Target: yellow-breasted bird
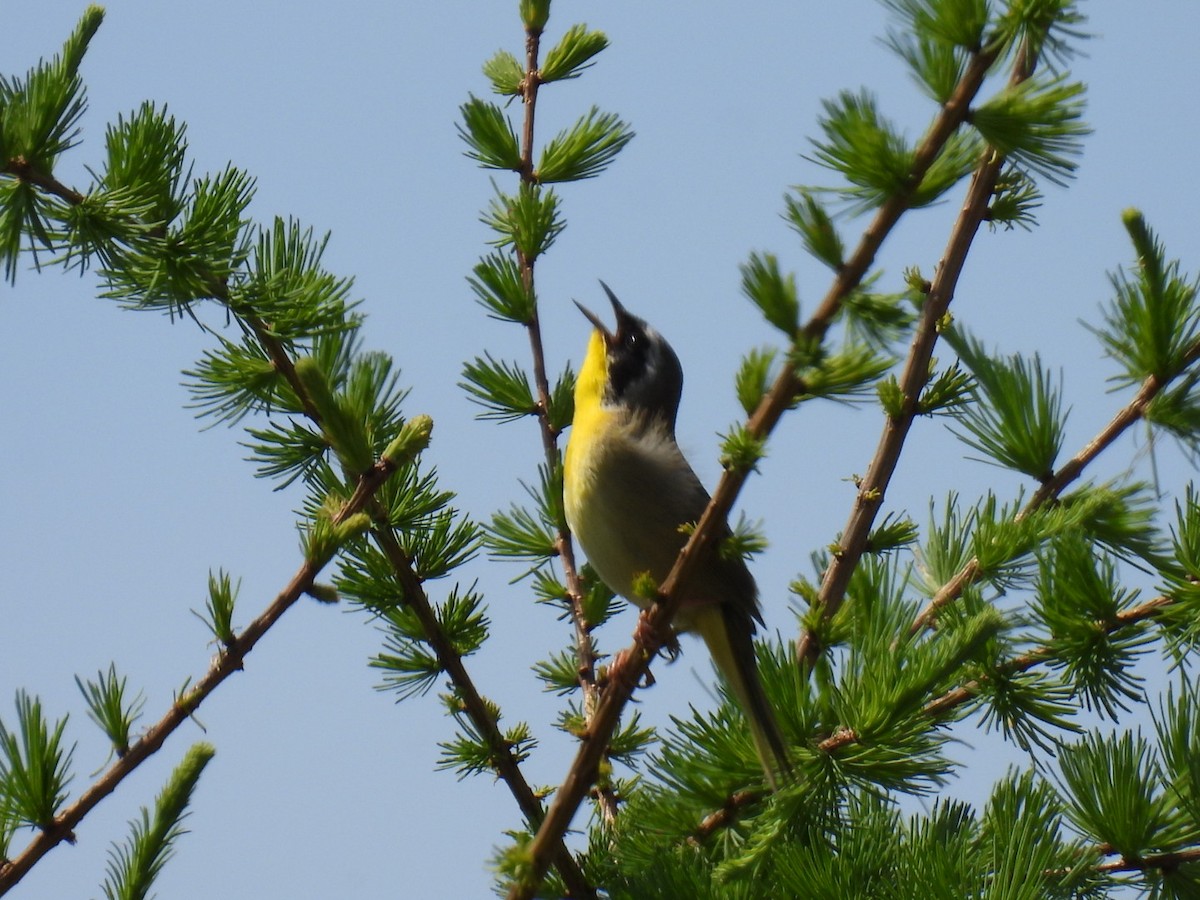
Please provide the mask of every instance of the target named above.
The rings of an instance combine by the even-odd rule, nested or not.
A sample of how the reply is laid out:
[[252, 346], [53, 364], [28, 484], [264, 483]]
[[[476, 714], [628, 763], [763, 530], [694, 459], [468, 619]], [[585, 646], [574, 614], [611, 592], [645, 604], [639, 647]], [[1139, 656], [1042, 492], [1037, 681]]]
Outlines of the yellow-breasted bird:
[[[710, 497], [678, 446], [674, 432], [684, 376], [677, 355], [657, 331], [625, 309], [609, 288], [601, 282], [616, 314], [616, 331], [609, 331], [599, 317], [577, 303], [594, 328], [575, 386], [575, 410], [564, 462], [564, 495], [566, 519], [596, 572], [611, 589], [637, 605], [647, 605], [634, 589], [636, 577], [646, 572], [659, 584], [666, 578], [688, 536], [681, 527], [699, 520]], [[746, 714], [758, 756], [771, 787], [776, 786], [776, 772], [789, 770], [785, 746], [759, 679], [752, 639], [756, 622], [761, 623], [756, 584], [743, 559], [713, 553], [701, 560], [682, 589], [682, 602], [672, 624], [676, 630], [698, 632]]]

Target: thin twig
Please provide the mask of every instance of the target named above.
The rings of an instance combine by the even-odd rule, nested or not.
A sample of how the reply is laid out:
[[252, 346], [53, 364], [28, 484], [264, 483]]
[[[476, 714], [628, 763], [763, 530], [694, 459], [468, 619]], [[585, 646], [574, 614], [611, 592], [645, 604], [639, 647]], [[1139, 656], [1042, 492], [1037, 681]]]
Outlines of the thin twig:
[[[869, 535], [904, 447], [910, 429], [918, 413], [920, 395], [930, 376], [930, 363], [943, 318], [953, 298], [958, 280], [978, 229], [987, 216], [1004, 158], [989, 148], [977, 168], [951, 233], [941, 261], [927, 294], [899, 383], [903, 399], [901, 413], [887, 417], [874, 456], [860, 485], [837, 551], [825, 573], [816, 603], [822, 621], [826, 622], [841, 608], [848, 584], [866, 549]], [[810, 671], [823, 650], [817, 635], [807, 628], [798, 641], [798, 660]], [[1034, 56], [1021, 52], [1014, 65], [1009, 84], [1020, 84], [1032, 75], [1036, 62]]]
[[[1058, 498], [1064, 490], [1080, 476], [1087, 466], [1134, 424], [1143, 418], [1151, 403], [1170, 383], [1150, 374], [1143, 382], [1135, 396], [1069, 461], [1043, 483], [1020, 512], [1018, 518]], [[963, 590], [979, 578], [980, 570], [978, 558], [972, 558], [940, 588], [915, 618], [909, 630], [911, 635], [931, 626], [941, 608], [961, 597]], [[1200, 341], [1196, 341], [1185, 353], [1180, 373], [1200, 358]]]
[[[309, 574], [307, 562], [281, 595], [215, 661], [208, 674], [91, 787], [48, 828], [42, 831], [16, 859], [0, 866], [0, 895], [17, 882], [34, 863], [64, 839], [69, 839], [79, 820], [143, 761], [159, 749], [167, 736], [230, 674], [241, 667], [241, 659], [297, 598], [308, 590], [327, 559]], [[459, 657], [432, 611], [418, 580], [413, 591], [408, 585], [405, 594], [424, 601], [424, 610], [416, 610], [431, 644], [462, 697], [475, 698], [466, 711], [489, 745], [498, 769], [530, 823], [540, 821], [541, 806], [522, 774]], [[255, 337], [299, 401], [306, 416], [320, 428], [322, 418], [297, 375], [287, 348], [272, 332], [268, 324], [250, 310], [234, 309], [227, 282], [211, 276], [204, 286], [209, 295], [229, 309]], [[384, 459], [358, 478], [354, 493], [334, 520], [335, 524], [365, 508], [395, 467]], [[74, 205], [83, 202], [84, 195], [35, 170], [19, 158], [6, 162], [4, 170]], [[561, 842], [552, 851], [555, 865], [573, 897], [588, 898], [596, 896], [573, 857]], [[392, 559], [389, 547], [406, 563], [396, 571], [403, 584], [408, 560], [389, 528], [381, 540], [382, 529], [375, 532], [382, 550]]]
[[524, 78], [521, 86], [524, 111], [521, 145], [521, 181], [530, 184], [536, 183], [533, 168], [533, 149], [535, 128], [536, 101], [541, 81], [539, 67], [540, 40], [542, 35], [541, 29], [530, 25], [526, 30], [526, 60]]
[[[153, 725], [86, 790], [47, 827], [42, 828], [18, 856], [0, 866], [0, 895], [6, 893], [47, 853], [64, 840], [72, 842], [74, 830], [86, 815], [144, 761], [159, 750], [166, 739], [196, 711], [204, 700], [229, 676], [242, 669], [244, 659], [264, 635], [298, 599], [312, 588], [314, 580], [335, 553], [335, 549], [322, 559], [306, 561], [267, 608], [215, 656], [207, 673], [172, 704], [171, 708]], [[373, 495], [392, 473], [394, 465], [381, 459], [360, 481], [353, 500], [345, 504], [332, 520], [335, 525], [361, 511]]]
[[[577, 663], [576, 672], [583, 697], [582, 709], [585, 729], [589, 727], [599, 703], [600, 693], [596, 677], [597, 656], [591, 634], [591, 626], [584, 613], [584, 594], [576, 560], [571, 532], [564, 521], [557, 525], [554, 546], [563, 569], [571, 615]], [[551, 393], [546, 368], [539, 309], [535, 301], [526, 326], [531, 350], [535, 390], [537, 394], [537, 416], [548, 471], [553, 472], [559, 467], [558, 430], [550, 420]], [[538, 92], [541, 82], [539, 67], [540, 30], [531, 27], [527, 29], [525, 72], [522, 87], [524, 114], [522, 129], [520, 178], [527, 186], [537, 184], [533, 161], [536, 111]], [[609, 823], [616, 819], [618, 808], [617, 796], [609, 786], [603, 786], [594, 793], [602, 814]], [[536, 260], [517, 249], [517, 259], [525, 291], [534, 298]]]

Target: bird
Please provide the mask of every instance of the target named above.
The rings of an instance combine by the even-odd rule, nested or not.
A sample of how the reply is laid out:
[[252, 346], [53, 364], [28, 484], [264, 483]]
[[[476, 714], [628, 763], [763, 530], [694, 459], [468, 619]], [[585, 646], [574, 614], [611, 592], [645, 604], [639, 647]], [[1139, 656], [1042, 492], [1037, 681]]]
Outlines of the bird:
[[[678, 446], [675, 431], [683, 384], [683, 369], [673, 348], [648, 322], [628, 312], [609, 287], [600, 281], [617, 318], [614, 331], [584, 305], [575, 303], [594, 328], [575, 384], [574, 413], [564, 457], [564, 509], [567, 523], [598, 577], [616, 593], [644, 609], [650, 603], [634, 587], [645, 573], [659, 585], [665, 580], [687, 539], [688, 526], [696, 524], [711, 498]], [[703, 639], [717, 668], [734, 693], [749, 723], [753, 742], [769, 786], [777, 790], [777, 775], [790, 771], [785, 744], [759, 678], [753, 642], [756, 624], [762, 624], [756, 583], [743, 558], [713, 552], [700, 560], [682, 590], [681, 604], [671, 623], [675, 632], [694, 632]]]

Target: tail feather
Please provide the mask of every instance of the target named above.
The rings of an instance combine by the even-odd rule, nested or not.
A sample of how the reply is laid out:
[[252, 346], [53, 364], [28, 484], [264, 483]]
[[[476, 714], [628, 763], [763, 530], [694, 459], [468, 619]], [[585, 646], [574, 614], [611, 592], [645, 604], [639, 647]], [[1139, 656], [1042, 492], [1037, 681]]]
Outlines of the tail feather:
[[754, 744], [768, 783], [773, 790], [778, 788], [776, 774], [791, 771], [785, 744], [758, 674], [752, 638], [752, 624], [748, 617], [740, 616], [737, 610], [726, 611], [723, 607], [714, 605], [695, 611], [691, 626], [704, 640], [717, 668], [730, 685], [749, 723]]

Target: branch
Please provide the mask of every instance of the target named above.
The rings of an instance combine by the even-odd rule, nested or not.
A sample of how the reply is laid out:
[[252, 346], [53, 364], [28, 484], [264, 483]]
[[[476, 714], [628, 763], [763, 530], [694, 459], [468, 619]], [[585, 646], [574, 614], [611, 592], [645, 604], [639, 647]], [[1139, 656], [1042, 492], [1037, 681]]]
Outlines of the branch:
[[742, 809], [755, 806], [767, 795], [764, 791], [738, 791], [730, 796], [722, 807], [704, 818], [688, 839], [689, 843], [696, 844], [702, 843], [715, 833], [733, 824], [737, 819]]
[[[730, 796], [721, 808], [706, 816], [687, 839], [694, 843], [703, 842], [717, 832], [734, 824], [743, 809], [756, 805], [766, 794], [761, 791], [739, 791]], [[936, 722], [943, 721], [952, 711], [977, 698], [990, 679], [985, 676], [956, 687], [929, 701], [922, 708], [922, 713]], [[1111, 634], [1154, 617], [1159, 611], [1171, 607], [1175, 601], [1171, 596], [1161, 595], [1117, 614], [1111, 621], [1097, 623], [1106, 633]], [[1026, 671], [1037, 665], [1052, 663], [1055, 659], [1053, 650], [1047, 646], [1040, 646], [1010, 659], [997, 667], [1002, 675], [1011, 675]], [[859, 734], [852, 729], [842, 727], [816, 742], [814, 749], [818, 752], [828, 754], [859, 742]]]
[[[565, 522], [559, 521], [555, 537], [555, 547], [563, 569], [574, 632], [578, 679], [583, 697], [584, 729], [589, 728], [601, 697], [596, 677], [597, 656], [583, 605], [584, 592], [578, 570], [571, 533]], [[550, 390], [546, 368], [538, 305], [534, 301], [530, 318], [526, 325], [531, 350], [535, 388], [537, 393], [537, 416], [548, 471], [556, 471], [561, 464], [557, 440], [561, 432], [550, 422]], [[541, 79], [539, 69], [540, 27], [527, 26], [525, 73], [522, 88], [524, 115], [522, 128], [520, 180], [525, 184], [537, 185], [533, 162], [536, 106]], [[536, 260], [517, 248], [517, 260], [525, 290], [534, 297], [534, 271]], [[595, 793], [604, 819], [610, 822], [616, 819], [618, 802], [614, 792], [606, 787]]]
[[57, 197], [74, 206], [83, 203], [86, 197], [77, 191], [63, 184], [52, 176], [39, 171], [26, 160], [24, 156], [19, 155], [6, 161], [0, 170], [30, 184], [40, 188], [47, 193]]
[[526, 27], [526, 55], [525, 76], [521, 86], [525, 113], [523, 121], [521, 144], [521, 164], [520, 175], [522, 182], [529, 184], [537, 184], [533, 168], [533, 149], [536, 102], [541, 80], [539, 70], [539, 51], [542, 32], [541, 27], [531, 24]]
[[[682, 599], [677, 587], [686, 581], [704, 553], [710, 552], [749, 473], [744, 470], [726, 469], [709, 503], [668, 577], [661, 583], [657, 603], [641, 613], [632, 644], [614, 660], [599, 706], [584, 735], [574, 761], [530, 847], [530, 870], [526, 880], [510, 889], [509, 900], [528, 900], [545, 874], [553, 846], [568, 827], [594, 778], [605, 748], [624, 707], [656, 654], [670, 638], [670, 623]], [[851, 258], [847, 260], [815, 313], [797, 337], [821, 341], [847, 296], [861, 283], [886, 237], [912, 202], [912, 195], [954, 131], [967, 120], [970, 102], [978, 92], [988, 69], [997, 59], [994, 49], [976, 52], [958, 85], [916, 151], [906, 190], [899, 192], [880, 207]], [[746, 424], [747, 435], [760, 440], [768, 437], [785, 411], [791, 407], [800, 385], [795, 366], [789, 361]]]
[[[416, 615], [441, 668], [450, 678], [464, 711], [489, 747], [491, 763], [497, 775], [507, 784], [531, 828], [543, 820], [544, 811], [541, 801], [525, 779], [518, 762], [487, 703], [475, 686], [462, 658], [445, 632], [408, 557], [387, 522], [386, 512], [376, 506], [371, 513], [377, 524], [373, 532], [377, 543], [389, 562], [403, 592], [403, 601]], [[595, 891], [586, 880], [575, 859], [561, 839], [553, 850], [553, 862], [573, 898], [595, 898]]]
[[[264, 635], [298, 599], [312, 588], [314, 580], [336, 552], [335, 548], [322, 558], [305, 562], [271, 604], [238, 635], [218, 652], [206, 674], [189, 690], [177, 699], [157, 723], [153, 725], [96, 781], [72, 804], [56, 817], [51, 825], [42, 829], [16, 858], [0, 864], [0, 896], [18, 883], [39, 860], [62, 841], [74, 842], [74, 830], [82, 819], [143, 762], [159, 750], [167, 738], [195, 712], [206, 698], [228, 677], [243, 668], [244, 659]], [[393, 464], [381, 459], [371, 470], [360, 478], [354, 495], [332, 519], [335, 526], [361, 511], [394, 470]]]
[[[1094, 460], [1131, 426], [1143, 418], [1150, 404], [1170, 383], [1150, 374], [1143, 382], [1135, 396], [1069, 461], [1043, 483], [1018, 515], [1024, 516], [1041, 506], [1055, 500], [1084, 470]], [[909, 630], [911, 635], [931, 626], [941, 608], [956, 600], [965, 588], [978, 579], [980, 572], [978, 558], [971, 558], [947, 583], [942, 586], [915, 618]], [[1184, 357], [1183, 369], [1200, 359], [1200, 341], [1196, 341], [1188, 350]]]
[[[815, 602], [822, 622], [827, 622], [841, 607], [849, 581], [866, 549], [868, 537], [918, 411], [919, 397], [930, 376], [930, 363], [943, 318], [953, 298], [956, 286], [978, 228], [986, 219], [1004, 157], [989, 148], [977, 168], [923, 306], [920, 319], [899, 384], [904, 399], [901, 415], [887, 418], [873, 458], [861, 483], [839, 547], [823, 578], [820, 594]], [[798, 657], [802, 665], [811, 669], [823, 651], [818, 638], [811, 629], [806, 629], [798, 641]], [[1021, 51], [1013, 69], [1009, 84], [1020, 84], [1032, 75], [1037, 59]], [[982, 52], [972, 65], [974, 70], [985, 57], [984, 72], [994, 59]], [[962, 113], [966, 114], [972, 95], [963, 102]]]
[[[721, 829], [731, 826], [737, 819], [742, 809], [752, 807], [762, 801], [768, 794], [764, 791], [739, 791], [730, 796], [722, 807], [704, 818], [688, 838], [689, 842], [696, 843], [702, 842]], [[816, 751], [828, 754], [840, 748], [857, 742], [859, 738], [857, 732], [847, 728], [839, 728], [830, 735], [818, 741], [815, 747]]]
[[[334, 555], [336, 548], [322, 558], [306, 561], [272, 603], [215, 657], [206, 675], [172, 705], [171, 709], [136, 742], [72, 804], [56, 817], [50, 826], [43, 828], [15, 859], [0, 862], [0, 894], [4, 894], [24, 877], [37, 862], [62, 841], [74, 842], [74, 831], [81, 820], [143, 762], [159, 750], [165, 741], [228, 676], [242, 669], [244, 658], [264, 635], [301, 596], [311, 590], [315, 578]], [[21, 157], [6, 161], [3, 171], [75, 206], [85, 201], [85, 195], [61, 183], [51, 175], [38, 171]], [[396, 468], [392, 462], [382, 459], [358, 478], [354, 495], [332, 520], [335, 526], [360, 511]], [[280, 342], [271, 337], [264, 323], [252, 317], [247, 323], [304, 403], [314, 421], [320, 421]], [[213, 297], [229, 305], [227, 286], [217, 278], [210, 278], [208, 286]]]
[[1143, 857], [1128, 858], [1123, 856], [1117, 860], [1099, 864], [1096, 868], [1098, 872], [1105, 873], [1132, 872], [1144, 871], [1152, 869], [1169, 870], [1175, 869], [1184, 864], [1192, 862], [1200, 861], [1200, 848], [1191, 848], [1186, 850], [1147, 855]]
[[956, 88], [917, 147], [908, 179], [908, 190], [889, 198], [880, 208], [862, 236], [854, 254], [845, 263], [818, 309], [804, 329], [805, 337], [822, 338], [844, 300], [859, 284], [868, 271], [885, 239], [903, 214], [908, 210], [913, 194], [953, 133], [968, 120], [971, 104], [981, 88], [985, 76], [998, 57], [998, 49], [985, 49], [974, 53]]
[[[321, 426], [321, 417], [295, 373], [294, 364], [282, 341], [275, 337], [267, 323], [250, 310], [234, 308], [227, 283], [213, 274], [204, 279], [204, 287], [209, 297], [220, 303], [251, 332], [267, 354], [276, 370], [287, 382], [300, 401], [306, 415], [315, 425]], [[21, 155], [5, 162], [1, 171], [33, 185], [73, 206], [81, 205], [87, 199], [85, 195], [59, 181], [51, 174], [42, 172], [31, 165]]]
[[[954, 709], [976, 697], [990, 680], [985, 676], [957, 687], [926, 703], [922, 710], [925, 714], [937, 719], [943, 718]], [[1107, 634], [1112, 634], [1125, 628], [1154, 617], [1158, 612], [1174, 604], [1174, 599], [1166, 595], [1162, 595], [1119, 613], [1112, 620], [1096, 623]], [[1001, 674], [1008, 675], [1024, 672], [1038, 664], [1053, 662], [1055, 658], [1053, 649], [1047, 646], [1040, 646], [1015, 657], [998, 667]]]
[[[241, 668], [241, 659], [297, 598], [311, 588], [313, 580], [333, 554], [316, 564], [306, 563], [275, 602], [218, 656], [208, 674], [125, 754], [91, 789], [36, 837], [17, 859], [0, 866], [0, 895], [19, 880], [38, 859], [64, 839], [71, 840], [74, 827], [101, 799], [111, 793], [124, 777], [161, 746], [163, 742], [229, 674]], [[392, 564], [425, 630], [426, 638], [464, 699], [468, 714], [491, 745], [498, 769], [530, 823], [540, 822], [542, 807], [523, 775], [459, 657], [441, 626], [406, 556], [391, 530], [376, 529], [376, 539]], [[323, 419], [297, 374], [287, 346], [254, 311], [235, 307], [225, 281], [213, 275], [204, 279], [206, 294], [224, 306], [259, 342], [275, 368], [299, 400], [305, 415], [320, 429]], [[387, 521], [372, 498], [397, 466], [382, 459], [358, 478], [353, 495], [334, 519], [334, 525], [369, 506], [375, 522]], [[560, 841], [554, 852], [554, 863], [575, 897], [595, 897], [576, 862]], [[12, 160], [4, 169], [75, 205], [82, 202], [85, 196], [26, 165], [16, 172]]]

